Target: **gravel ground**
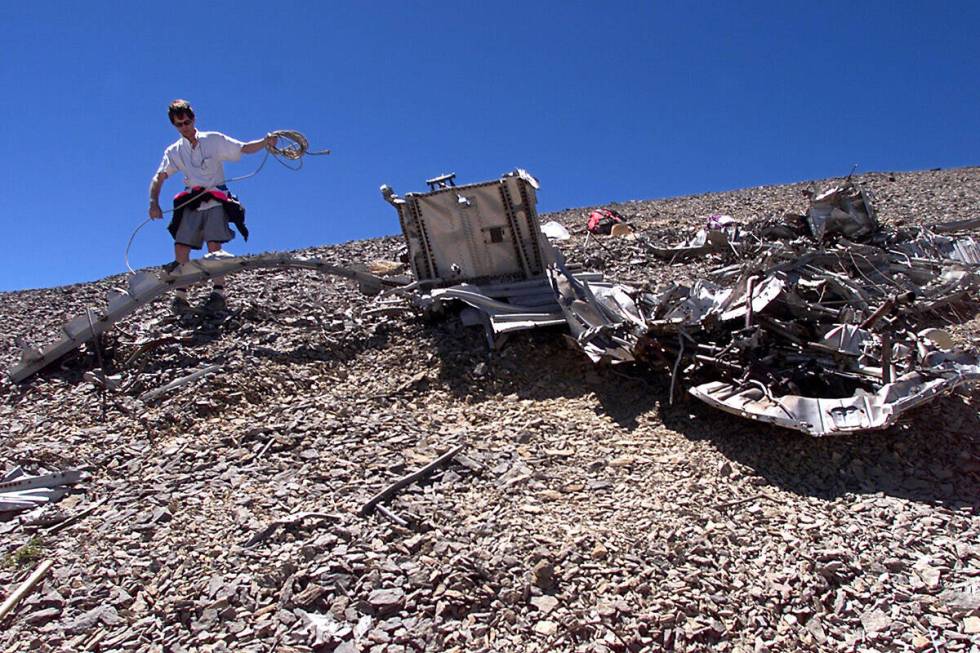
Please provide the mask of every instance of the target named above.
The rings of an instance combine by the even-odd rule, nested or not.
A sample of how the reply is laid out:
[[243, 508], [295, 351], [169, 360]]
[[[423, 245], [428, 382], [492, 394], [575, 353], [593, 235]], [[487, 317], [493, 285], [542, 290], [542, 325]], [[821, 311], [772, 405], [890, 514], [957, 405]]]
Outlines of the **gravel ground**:
[[[668, 405], [666, 379], [635, 368], [595, 368], [552, 330], [518, 335], [499, 353], [488, 355], [481, 331], [464, 328], [454, 319], [428, 324], [399, 304], [381, 306], [346, 283], [304, 272], [256, 271], [230, 278], [232, 316], [186, 329], [170, 321], [163, 300], [129, 318], [103, 340], [101, 355], [124, 386], [105, 395], [82, 375], [96, 365], [96, 352], [86, 351], [23, 385], [0, 382], [0, 469], [21, 465], [32, 472], [83, 467], [88, 474], [76, 492], [54, 505], [0, 521], [0, 598], [8, 596], [44, 559], [55, 562], [45, 581], [0, 624], [0, 651], [977, 651], [980, 646], [980, 393], [975, 387], [937, 400], [886, 432], [818, 439], [731, 417], [690, 399]], [[714, 212], [748, 221], [805, 210], [807, 183], [614, 205], [651, 241], [677, 242]], [[926, 172], [863, 174], [885, 224], [918, 224], [976, 217], [980, 199], [980, 167]], [[64, 321], [104, 301], [106, 290], [125, 281], [117, 276], [92, 284], [0, 294], [0, 316], [8, 326], [0, 352], [4, 369], [16, 360], [19, 335], [44, 345]], [[568, 258], [639, 286], [695, 278], [711, 261], [665, 266], [628, 238], [584, 239], [585, 208], [551, 214], [574, 233], [562, 246]], [[402, 491], [386, 506], [406, 527], [381, 514], [360, 516], [360, 507], [382, 488], [461, 443], [465, 457]], [[306, 251], [338, 264], [396, 258], [402, 240], [392, 237]], [[137, 396], [211, 363], [222, 370], [144, 404]], [[963, 345], [980, 347], [980, 321], [974, 313], [950, 329]], [[58, 521], [96, 508], [67, 527]]]

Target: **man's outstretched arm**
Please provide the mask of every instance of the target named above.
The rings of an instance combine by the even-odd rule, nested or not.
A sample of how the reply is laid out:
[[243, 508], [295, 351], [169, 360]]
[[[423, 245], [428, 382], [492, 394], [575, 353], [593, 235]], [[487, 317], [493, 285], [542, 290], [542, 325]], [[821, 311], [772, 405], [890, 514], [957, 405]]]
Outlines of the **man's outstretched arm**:
[[242, 145], [241, 150], [243, 154], [249, 154], [257, 152], [268, 147], [274, 147], [277, 142], [278, 138], [269, 132], [264, 138], [249, 142]]

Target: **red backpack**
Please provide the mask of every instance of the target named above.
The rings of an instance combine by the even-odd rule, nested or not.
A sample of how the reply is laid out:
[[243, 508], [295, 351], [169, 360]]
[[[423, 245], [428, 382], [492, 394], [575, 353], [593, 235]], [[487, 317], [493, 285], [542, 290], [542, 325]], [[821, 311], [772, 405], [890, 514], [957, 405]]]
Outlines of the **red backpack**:
[[588, 231], [595, 234], [603, 234], [607, 235], [611, 232], [613, 225], [626, 222], [625, 217], [610, 209], [600, 208], [590, 212], [587, 227]]

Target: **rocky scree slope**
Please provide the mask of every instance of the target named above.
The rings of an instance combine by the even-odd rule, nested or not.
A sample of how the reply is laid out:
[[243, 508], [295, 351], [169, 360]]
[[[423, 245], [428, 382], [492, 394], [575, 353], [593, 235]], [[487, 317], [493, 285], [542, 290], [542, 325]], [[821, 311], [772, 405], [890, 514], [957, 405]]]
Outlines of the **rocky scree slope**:
[[[488, 355], [480, 331], [465, 329], [454, 319], [426, 324], [402, 304], [380, 305], [345, 282], [296, 271], [256, 271], [230, 278], [232, 313], [226, 320], [185, 328], [169, 320], [163, 300], [130, 317], [102, 341], [101, 357], [123, 386], [105, 394], [84, 374], [98, 364], [92, 348], [20, 386], [0, 381], [0, 467], [53, 470], [83, 467], [89, 474], [75, 495], [0, 524], [0, 598], [12, 592], [44, 558], [55, 562], [45, 581], [0, 626], [0, 649], [7, 651], [620, 651], [975, 650], [980, 623], [980, 429], [976, 388], [933, 402], [893, 430], [822, 440], [733, 418], [689, 399], [667, 404], [667, 380], [635, 368], [596, 369], [551, 330], [517, 336], [499, 353]], [[744, 222], [806, 208], [805, 183], [614, 205], [649, 239], [672, 242], [686, 236], [711, 213], [726, 213]], [[862, 175], [885, 224], [914, 224], [975, 217], [980, 201], [980, 168]], [[42, 344], [68, 319], [104, 302], [106, 290], [125, 281], [116, 276], [92, 284], [0, 294], [0, 315], [7, 326], [0, 357], [4, 369], [16, 360], [18, 335]], [[551, 214], [574, 233], [562, 247], [569, 259], [638, 285], [697, 278], [711, 261], [666, 266], [628, 238], [584, 238], [585, 208]], [[365, 501], [388, 484], [462, 442], [467, 459], [403, 490], [387, 507], [412, 527], [357, 513]], [[403, 241], [394, 237], [304, 251], [339, 264], [396, 258]], [[211, 363], [222, 370], [145, 404], [137, 396]], [[961, 343], [980, 346], [980, 323], [974, 313], [952, 329]], [[76, 524], [55, 532], [52, 524], [104, 501]]]

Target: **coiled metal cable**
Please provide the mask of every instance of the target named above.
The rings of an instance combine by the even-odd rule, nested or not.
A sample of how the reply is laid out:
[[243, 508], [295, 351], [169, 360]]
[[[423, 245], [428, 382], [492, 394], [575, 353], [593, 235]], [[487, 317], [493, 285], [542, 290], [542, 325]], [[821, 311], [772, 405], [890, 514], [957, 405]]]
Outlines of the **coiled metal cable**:
[[292, 130], [278, 130], [270, 133], [280, 139], [291, 141], [293, 143], [282, 148], [275, 146], [267, 147], [268, 151], [274, 156], [281, 157], [292, 160], [298, 160], [305, 155], [322, 155], [331, 154], [329, 149], [314, 151], [309, 150], [309, 143], [305, 136], [300, 132]]

